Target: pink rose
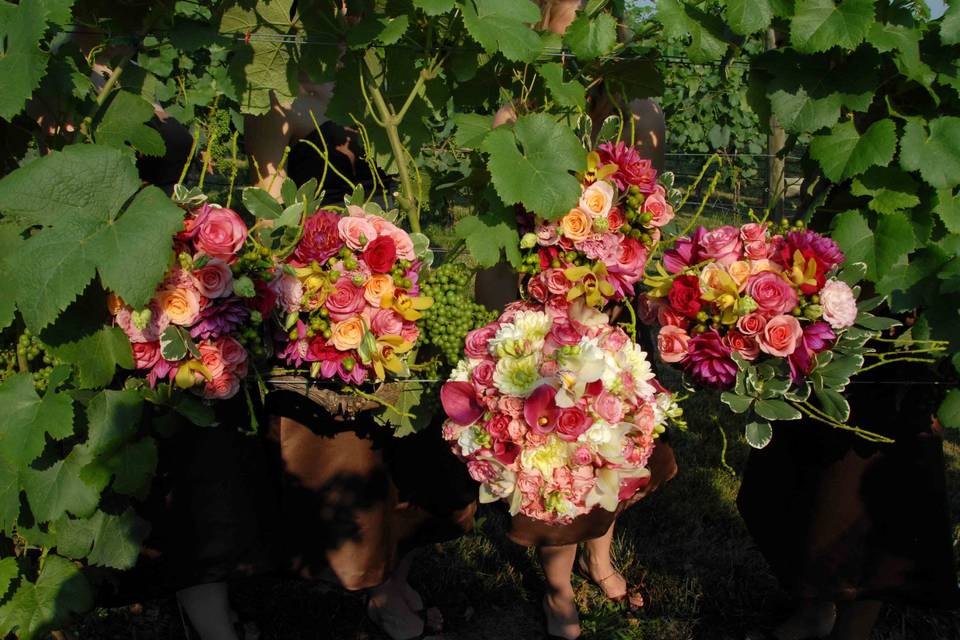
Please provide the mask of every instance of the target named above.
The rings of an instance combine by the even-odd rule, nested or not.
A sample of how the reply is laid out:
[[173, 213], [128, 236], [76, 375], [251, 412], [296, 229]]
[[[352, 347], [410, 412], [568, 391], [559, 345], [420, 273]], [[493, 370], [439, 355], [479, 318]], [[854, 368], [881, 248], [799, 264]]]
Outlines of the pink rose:
[[226, 366], [219, 348], [214, 344], [207, 343], [198, 345], [201, 356], [200, 360], [214, 378], [220, 377], [226, 370]]
[[471, 358], [481, 359], [489, 356], [489, 342], [496, 334], [500, 325], [496, 322], [471, 331], [466, 335], [464, 349], [467, 356]]
[[227, 399], [233, 397], [239, 391], [240, 381], [237, 377], [229, 373], [225, 373], [206, 383], [203, 394], [204, 398], [209, 399]]
[[764, 240], [757, 241], [751, 241], [744, 244], [744, 253], [745, 257], [752, 261], [765, 260], [769, 258], [772, 254], [773, 247]]
[[607, 215], [608, 229], [609, 232], [615, 232], [626, 223], [625, 216], [619, 207], [613, 207]]
[[392, 229], [387, 229], [386, 233], [394, 242], [396, 246], [397, 257], [404, 260], [413, 261], [416, 259], [413, 242], [411, 238], [407, 232], [393, 225]]
[[403, 327], [403, 318], [393, 310], [381, 309], [374, 314], [370, 323], [370, 327], [375, 336], [379, 337], [389, 335], [400, 335]]
[[331, 319], [335, 321], [342, 321], [359, 313], [365, 305], [364, 290], [356, 286], [347, 277], [342, 277], [336, 282], [334, 291], [328, 296], [324, 306], [329, 310]]
[[773, 315], [789, 313], [797, 306], [798, 298], [796, 290], [783, 278], [777, 274], [765, 271], [750, 277], [747, 288], [747, 293], [757, 304], [760, 310], [769, 315]]
[[557, 223], [551, 222], [539, 224], [535, 228], [535, 232], [538, 244], [542, 246], [552, 246], [557, 244], [560, 238]]
[[510, 421], [510, 417], [503, 414], [496, 414], [486, 423], [485, 428], [487, 432], [497, 440], [509, 440], [509, 433], [508, 429]]
[[584, 411], [578, 407], [574, 406], [562, 410], [559, 415], [556, 428], [556, 434], [562, 440], [569, 442], [576, 441], [579, 436], [589, 429], [591, 423], [588, 417]]
[[724, 338], [728, 346], [732, 351], [737, 352], [746, 360], [751, 361], [755, 359], [759, 354], [759, 345], [755, 337], [746, 335], [735, 329], [731, 329]]
[[277, 281], [276, 287], [278, 296], [277, 300], [282, 309], [288, 313], [298, 312], [304, 293], [303, 286], [300, 280], [294, 276], [284, 273]]
[[580, 466], [592, 465], [593, 459], [593, 455], [589, 448], [581, 446], [576, 449], [572, 457], [573, 464]]
[[212, 206], [205, 206], [196, 220], [194, 227], [196, 234], [194, 238], [194, 244], [201, 251], [212, 258], [219, 258], [231, 264], [235, 259], [235, 255], [242, 247], [246, 239], [248, 231], [246, 226], [240, 217], [233, 210]]
[[665, 325], [660, 328], [658, 335], [658, 350], [662, 361], [670, 363], [676, 363], [684, 361], [688, 354], [688, 349], [690, 337], [684, 329], [678, 326], [669, 325]]
[[542, 275], [546, 284], [546, 286], [550, 293], [554, 295], [566, 295], [572, 286], [571, 281], [564, 275], [564, 269], [552, 268], [544, 271]]
[[570, 346], [578, 344], [581, 338], [581, 334], [577, 330], [570, 322], [557, 320], [553, 322], [550, 331], [548, 335], [550, 340], [560, 346]]
[[835, 329], [841, 329], [849, 327], [855, 323], [858, 313], [855, 297], [851, 289], [845, 282], [838, 280], [831, 280], [826, 282], [820, 293], [820, 302], [823, 312], [823, 318]]
[[348, 247], [354, 250], [361, 250], [369, 242], [377, 238], [378, 234], [371, 221], [364, 217], [360, 217], [351, 215], [340, 218], [338, 222], [338, 228], [339, 234]]
[[642, 212], [651, 214], [650, 224], [654, 227], [662, 227], [669, 223], [674, 217], [674, 211], [671, 205], [667, 202], [665, 190], [661, 185], [657, 185], [655, 192], [646, 197], [641, 209]]
[[743, 239], [744, 243], [748, 243], [761, 241], [765, 241], [766, 237], [767, 223], [749, 223], [741, 226], [740, 231], [741, 238]]
[[535, 300], [541, 302], [545, 301], [549, 293], [548, 288], [542, 276], [536, 276], [529, 279], [527, 283], [527, 289], [531, 297]]
[[555, 376], [559, 371], [559, 366], [555, 360], [549, 360], [544, 362], [543, 362], [540, 368], [540, 372], [541, 376], [545, 378], [549, 378]]
[[229, 266], [222, 259], [214, 258], [201, 268], [193, 271], [191, 275], [193, 284], [202, 296], [213, 299], [228, 296], [232, 291], [233, 277]]
[[638, 280], [643, 276], [644, 269], [648, 256], [648, 250], [638, 241], [631, 238], [623, 241], [616, 265], [611, 270], [611, 272], [625, 274], [634, 277]]
[[723, 226], [706, 233], [700, 240], [701, 256], [703, 258], [716, 260], [725, 266], [739, 259], [742, 246], [739, 230], [732, 226]]
[[594, 399], [593, 408], [596, 413], [607, 422], [611, 424], [616, 424], [622, 421], [624, 416], [624, 410], [623, 403], [614, 395], [604, 390]]
[[419, 337], [420, 333], [419, 329], [414, 322], [408, 321], [404, 321], [400, 335], [406, 342], [415, 343]]
[[619, 327], [617, 327], [605, 337], [603, 345], [606, 350], [613, 352], [619, 352], [630, 339], [624, 330]]
[[769, 320], [766, 324], [763, 331], [758, 337], [760, 349], [768, 354], [779, 357], [785, 357], [791, 355], [802, 341], [803, 332], [799, 322], [796, 317], [785, 315], [778, 315]]
[[481, 460], [472, 460], [467, 463], [468, 472], [474, 481], [482, 483], [487, 482], [496, 478], [498, 474], [494, 466], [489, 461]]
[[565, 320], [568, 316], [571, 303], [567, 300], [565, 296], [555, 296], [548, 299], [544, 306], [544, 312], [554, 321], [561, 318]]
[[151, 369], [158, 363], [161, 357], [160, 346], [158, 341], [140, 342], [132, 343], [132, 347], [135, 364], [136, 369]]
[[248, 355], [246, 349], [234, 338], [227, 336], [223, 336], [217, 340], [217, 346], [224, 361], [229, 367], [236, 367], [243, 364], [247, 361]]
[[762, 332], [767, 320], [762, 314], [754, 312], [741, 317], [737, 321], [737, 327], [742, 334], [749, 336], [754, 336]]
[[471, 379], [478, 391], [481, 392], [491, 388], [493, 384], [493, 375], [497, 366], [493, 361], [485, 359], [475, 366], [471, 373]]

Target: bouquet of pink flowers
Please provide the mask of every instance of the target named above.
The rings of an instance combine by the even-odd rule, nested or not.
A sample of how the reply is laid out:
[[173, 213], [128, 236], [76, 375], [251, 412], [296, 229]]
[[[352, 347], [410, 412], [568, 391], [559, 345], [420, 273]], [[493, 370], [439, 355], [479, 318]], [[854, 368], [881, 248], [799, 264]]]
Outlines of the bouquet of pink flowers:
[[658, 183], [657, 172], [649, 160], [641, 159], [636, 149], [621, 142], [602, 144], [587, 156], [587, 171], [581, 175], [582, 193], [579, 202], [558, 220], [550, 221], [535, 217], [524, 222], [529, 226], [521, 241], [523, 261], [519, 271], [526, 276], [525, 291], [533, 300], [544, 302], [550, 296], [561, 295], [572, 301], [582, 297], [591, 307], [602, 308], [609, 300], [618, 300], [631, 296], [642, 277], [647, 258], [660, 239], [660, 229], [674, 218], [674, 210], [668, 199], [666, 186]]
[[408, 375], [407, 355], [420, 337], [417, 322], [433, 300], [418, 293], [420, 272], [429, 251], [425, 236], [412, 236], [396, 225], [378, 207], [375, 214], [350, 204], [345, 215], [321, 209], [306, 219], [299, 242], [289, 256], [277, 283], [278, 309], [283, 315], [283, 329], [278, 334], [278, 357], [288, 365], [299, 368], [307, 365], [311, 377], [335, 380], [354, 385], [384, 381], [388, 375], [401, 376]]
[[606, 315], [578, 301], [571, 305], [545, 307], [522, 302], [512, 303], [497, 321], [471, 332], [466, 338], [465, 355], [441, 390], [441, 400], [448, 417], [442, 433], [456, 454], [467, 463], [470, 475], [481, 484], [481, 502], [508, 501], [512, 514], [521, 513], [538, 520], [561, 524], [599, 507], [612, 511], [641, 487], [650, 473], [645, 466], [667, 419], [680, 413], [670, 396], [657, 384], [645, 352], [621, 329], [611, 326]]
[[205, 203], [186, 216], [183, 230], [175, 237], [173, 265], [164, 278], [150, 303], [144, 309], [134, 309], [112, 294], [109, 304], [116, 324], [125, 332], [131, 343], [136, 369], [145, 370], [151, 387], [164, 380], [174, 381], [178, 388], [191, 389], [208, 399], [227, 399], [236, 394], [248, 369], [248, 345], [262, 355], [255, 331], [248, 326], [252, 320], [259, 320], [262, 310], [269, 312], [272, 296], [258, 294], [256, 290], [267, 291], [266, 287], [255, 286], [252, 276], [257, 271], [251, 266], [260, 260], [260, 254], [240, 256], [248, 235], [247, 225], [233, 210]]
[[[659, 274], [648, 278], [642, 313], [647, 322], [659, 324], [658, 347], [662, 361], [679, 366], [694, 383], [723, 390], [722, 400], [737, 412], [753, 411], [766, 420], [799, 419], [803, 413], [841, 425], [849, 416], [849, 407], [840, 393], [863, 362], [864, 345], [873, 330], [887, 324], [885, 319], [875, 317], [858, 308], [856, 282], [864, 274], [859, 264], [841, 273], [845, 256], [831, 239], [801, 227], [771, 235], [768, 223], [750, 223], [739, 227], [725, 226], [709, 231], [701, 226], [690, 236], [679, 238], [656, 267]], [[770, 434], [769, 422], [750, 424], [748, 441], [765, 444]], [[820, 400], [821, 409], [808, 402], [811, 392]]]

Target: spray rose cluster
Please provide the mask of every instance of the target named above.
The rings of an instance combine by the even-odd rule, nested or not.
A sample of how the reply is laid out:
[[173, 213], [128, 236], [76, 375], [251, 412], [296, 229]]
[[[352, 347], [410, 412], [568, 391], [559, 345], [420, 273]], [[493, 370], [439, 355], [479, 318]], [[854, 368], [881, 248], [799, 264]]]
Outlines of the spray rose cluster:
[[853, 325], [859, 315], [852, 287], [834, 276], [845, 258], [833, 240], [802, 227], [772, 235], [767, 224], [751, 223], [740, 227], [724, 226], [711, 230], [700, 227], [692, 235], [678, 239], [657, 267], [659, 275], [648, 278], [645, 315], [659, 325], [658, 344], [661, 360], [679, 365], [697, 383], [721, 389], [733, 388], [738, 369], [734, 354], [749, 362], [771, 359], [787, 359], [794, 383], [803, 380], [814, 368], [816, 354], [833, 348], [839, 334]]
[[344, 215], [320, 209], [306, 220], [301, 238], [286, 263], [276, 285], [281, 328], [277, 333], [277, 352], [281, 360], [294, 367], [310, 366], [310, 377], [335, 380], [350, 384], [384, 380], [388, 374], [407, 375], [408, 369], [406, 359], [421, 334], [416, 323], [432, 302], [431, 298], [419, 295], [419, 278], [427, 243], [416, 246], [410, 235], [385, 217], [351, 204]]
[[544, 303], [549, 296], [564, 296], [571, 301], [582, 298], [592, 307], [601, 308], [609, 301], [629, 297], [642, 276], [649, 255], [660, 239], [660, 229], [674, 218], [674, 213], [665, 188], [657, 182], [657, 173], [649, 160], [641, 159], [636, 149], [621, 142], [603, 144], [587, 155], [587, 171], [581, 175], [581, 198], [560, 220], [548, 221], [532, 216], [521, 221], [528, 228], [521, 241], [523, 260], [520, 271], [525, 277], [525, 290], [531, 299]]
[[671, 398], [656, 381], [646, 354], [621, 328], [612, 326], [607, 316], [579, 300], [569, 304], [544, 306], [521, 302], [510, 305], [497, 321], [473, 331], [466, 336], [465, 355], [441, 390], [441, 401], [448, 417], [442, 433], [454, 451], [466, 463], [471, 476], [481, 484], [481, 501], [506, 500], [513, 514], [520, 513], [542, 521], [562, 524], [597, 507], [612, 511], [647, 481], [646, 464], [666, 420], [678, 410]]
[[250, 269], [251, 259], [243, 253], [248, 235], [247, 226], [234, 210], [207, 203], [186, 215], [183, 230], [174, 238], [174, 262], [147, 306], [137, 310], [111, 294], [109, 304], [116, 323], [130, 339], [136, 368], [145, 371], [151, 387], [164, 380], [171, 380], [180, 388], [193, 390], [208, 399], [228, 399], [236, 394], [248, 370], [250, 339], [257, 334], [249, 325], [259, 320], [262, 311], [269, 313], [273, 297], [264, 278], [271, 278], [270, 271]]

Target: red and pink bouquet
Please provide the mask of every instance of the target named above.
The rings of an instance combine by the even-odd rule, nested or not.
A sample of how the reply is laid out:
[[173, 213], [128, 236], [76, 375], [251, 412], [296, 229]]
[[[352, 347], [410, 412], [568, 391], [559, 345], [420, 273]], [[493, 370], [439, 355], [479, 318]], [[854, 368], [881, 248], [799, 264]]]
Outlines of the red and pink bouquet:
[[433, 300], [419, 294], [420, 270], [429, 251], [425, 236], [412, 236], [388, 219], [387, 214], [369, 212], [352, 204], [345, 215], [319, 209], [305, 221], [300, 239], [287, 261], [277, 282], [278, 310], [284, 314], [282, 331], [278, 333], [278, 357], [291, 367], [309, 367], [310, 377], [334, 380], [353, 385], [384, 381], [389, 373], [398, 376], [408, 375], [407, 357], [421, 335], [417, 323]]
[[497, 321], [467, 334], [465, 355], [441, 390], [441, 400], [448, 417], [442, 432], [456, 454], [467, 463], [470, 475], [481, 484], [481, 501], [506, 500], [512, 514], [521, 513], [539, 520], [560, 524], [600, 507], [611, 511], [642, 487], [650, 473], [645, 466], [667, 419], [680, 413], [669, 395], [657, 384], [645, 352], [621, 329], [610, 325], [606, 315], [579, 301], [571, 305], [560, 299], [559, 304], [545, 307], [522, 302], [512, 303]]
[[109, 304], [116, 324], [125, 332], [131, 343], [136, 369], [146, 371], [151, 387], [164, 380], [173, 381], [181, 389], [191, 389], [208, 399], [227, 399], [236, 394], [248, 369], [249, 359], [248, 348], [256, 339], [256, 333], [249, 325], [261, 315], [260, 308], [269, 312], [270, 298], [258, 295], [250, 266], [259, 256], [240, 256], [248, 236], [247, 226], [233, 210], [210, 204], [204, 204], [188, 214], [184, 222], [184, 229], [175, 237], [173, 267], [168, 271], [150, 303], [144, 309], [134, 309], [112, 294]]
[[601, 308], [609, 301], [630, 297], [642, 277], [647, 258], [660, 239], [660, 229], [674, 218], [674, 210], [668, 199], [666, 187], [658, 182], [657, 172], [649, 160], [641, 159], [636, 149], [621, 142], [603, 144], [587, 155], [587, 171], [581, 175], [582, 192], [579, 202], [558, 220], [550, 221], [535, 217], [524, 222], [529, 226], [520, 243], [524, 259], [519, 271], [526, 276], [525, 291], [534, 301], [545, 302], [549, 296], [561, 295], [572, 301], [582, 297], [591, 307]]
[[[849, 408], [840, 393], [863, 362], [864, 347], [872, 320], [879, 320], [857, 308], [857, 288], [851, 286], [863, 274], [854, 269], [841, 273], [845, 257], [832, 239], [800, 227], [772, 235], [766, 223], [749, 223], [740, 227], [724, 226], [709, 231], [701, 226], [690, 236], [679, 238], [656, 266], [659, 274], [648, 278], [642, 313], [647, 322], [659, 324], [658, 345], [661, 360], [679, 366], [694, 383], [726, 391], [721, 398], [738, 413], [752, 410], [766, 420], [798, 419], [805, 412], [840, 423], [849, 417]], [[823, 408], [814, 407], [807, 401], [813, 390]], [[767, 434], [769, 424], [758, 423], [751, 426]], [[863, 330], [853, 326], [865, 321]]]

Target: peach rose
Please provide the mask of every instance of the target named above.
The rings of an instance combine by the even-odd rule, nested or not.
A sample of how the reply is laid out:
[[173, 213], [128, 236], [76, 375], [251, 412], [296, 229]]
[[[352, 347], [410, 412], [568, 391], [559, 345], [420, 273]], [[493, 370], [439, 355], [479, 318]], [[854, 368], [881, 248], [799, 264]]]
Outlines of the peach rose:
[[561, 219], [561, 228], [564, 236], [575, 242], [585, 239], [591, 235], [592, 224], [587, 214], [583, 211], [579, 209], [572, 209]]
[[614, 188], [612, 184], [604, 181], [598, 181], [583, 190], [579, 203], [579, 208], [590, 215], [593, 219], [600, 218], [606, 218], [613, 204], [614, 196]]
[[786, 357], [793, 353], [802, 340], [803, 332], [799, 322], [796, 317], [785, 315], [778, 315], [769, 320], [766, 324], [763, 331], [758, 336], [760, 349], [766, 353], [779, 357]]
[[672, 207], [667, 200], [665, 190], [661, 185], [657, 185], [655, 192], [647, 197], [642, 206], [642, 212], [651, 214], [650, 224], [654, 227], [662, 227], [669, 223], [674, 217], [675, 213]]
[[361, 343], [366, 330], [363, 320], [358, 316], [353, 316], [342, 321], [334, 323], [332, 329], [331, 342], [335, 348], [341, 351], [346, 351], [357, 349]]
[[389, 275], [383, 274], [377, 274], [368, 279], [364, 286], [364, 298], [370, 305], [380, 308], [384, 295], [392, 295], [395, 290], [394, 280]]
[[215, 344], [206, 343], [198, 345], [201, 356], [201, 361], [207, 368], [211, 375], [215, 378], [219, 377], [225, 372], [227, 367], [220, 350]]
[[750, 265], [751, 267], [751, 276], [763, 272], [781, 273], [782, 269], [775, 263], [768, 259], [763, 259], [755, 260], [751, 259]]
[[737, 284], [740, 292], [742, 292], [746, 287], [747, 282], [751, 274], [751, 266], [749, 262], [745, 261], [736, 261], [727, 266], [727, 271], [729, 274]]
[[372, 223], [367, 219], [363, 217], [353, 216], [347, 216], [340, 219], [338, 223], [338, 229], [340, 236], [344, 241], [348, 247], [354, 250], [360, 250], [369, 242], [376, 238], [378, 234]]
[[754, 336], [762, 332], [766, 324], [766, 319], [762, 314], [754, 312], [741, 317], [737, 321], [737, 328], [745, 335], [750, 336]]
[[197, 218], [195, 222], [196, 232], [194, 239], [195, 246], [201, 251], [212, 258], [218, 258], [231, 262], [235, 259], [235, 255], [243, 245], [246, 239], [248, 230], [241, 218], [234, 211], [224, 208], [211, 206], [203, 211]]
[[182, 326], [188, 326], [197, 321], [200, 311], [200, 301], [199, 294], [192, 289], [177, 288], [173, 289], [165, 289], [159, 293], [157, 299], [161, 310], [169, 319], [171, 323]]
[[205, 385], [203, 394], [206, 399], [227, 399], [232, 397], [239, 391], [240, 381], [237, 377], [229, 373], [225, 373], [220, 376], [216, 377]]
[[690, 338], [686, 331], [679, 327], [671, 325], [662, 326], [658, 334], [658, 350], [662, 361], [670, 363], [675, 363], [683, 361], [687, 357], [688, 351], [688, 345]]
[[192, 282], [201, 295], [213, 299], [224, 297], [232, 292], [233, 277], [228, 265], [223, 259], [215, 258], [208, 261], [206, 265], [193, 271], [191, 275]]

